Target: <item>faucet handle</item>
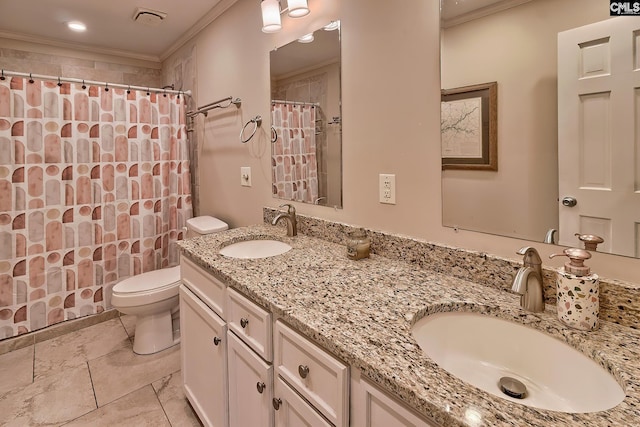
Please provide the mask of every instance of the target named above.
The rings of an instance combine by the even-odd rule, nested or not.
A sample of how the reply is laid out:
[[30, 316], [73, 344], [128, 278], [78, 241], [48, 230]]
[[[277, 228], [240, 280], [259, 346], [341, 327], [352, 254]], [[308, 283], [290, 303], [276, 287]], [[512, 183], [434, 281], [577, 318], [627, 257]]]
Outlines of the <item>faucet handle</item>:
[[516, 253], [523, 256], [523, 262], [525, 266], [536, 265], [541, 265], [542, 261], [537, 251], [534, 247], [526, 246], [519, 249]]
[[294, 206], [291, 204], [286, 203], [288, 204], [283, 204], [279, 206], [280, 208], [287, 207], [288, 207], [287, 212], [290, 214], [295, 214], [296, 211]]

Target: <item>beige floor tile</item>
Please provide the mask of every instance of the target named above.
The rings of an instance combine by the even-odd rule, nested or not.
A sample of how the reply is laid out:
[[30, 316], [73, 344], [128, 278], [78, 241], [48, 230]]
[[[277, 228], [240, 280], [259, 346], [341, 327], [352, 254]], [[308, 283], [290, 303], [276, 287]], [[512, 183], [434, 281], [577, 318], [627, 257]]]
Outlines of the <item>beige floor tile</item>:
[[201, 427], [202, 425], [185, 396], [183, 389], [181, 372], [179, 371], [152, 383], [152, 385], [172, 426], [178, 426], [185, 427], [189, 426], [196, 427]]
[[[65, 427], [72, 427], [76, 426], [81, 427], [89, 426], [94, 427], [110, 427], [114, 426], [123, 427], [152, 427], [171, 426], [153, 389], [150, 385], [144, 387], [122, 397], [109, 404], [91, 412], [63, 426]], [[181, 424], [172, 424], [176, 427]]]
[[133, 338], [135, 334], [136, 316], [128, 315], [121, 315], [120, 319], [129, 337]]
[[7, 427], [23, 427], [58, 426], [96, 409], [96, 404], [88, 368], [85, 363], [84, 365], [66, 370], [62, 372], [42, 378], [27, 386], [15, 389], [0, 398], [0, 425]]
[[33, 368], [34, 346], [31, 346], [0, 355], [0, 384], [0, 397], [15, 388], [25, 386], [33, 382]]
[[176, 345], [168, 349], [152, 355], [136, 355], [131, 348], [122, 349], [93, 360], [89, 364], [98, 406], [103, 406], [127, 394], [164, 377], [180, 369], [180, 346]]
[[131, 343], [120, 321], [116, 318], [55, 338], [35, 344], [35, 352], [34, 375], [38, 378], [56, 373], [63, 369], [81, 365], [89, 361], [121, 349], [131, 350]]

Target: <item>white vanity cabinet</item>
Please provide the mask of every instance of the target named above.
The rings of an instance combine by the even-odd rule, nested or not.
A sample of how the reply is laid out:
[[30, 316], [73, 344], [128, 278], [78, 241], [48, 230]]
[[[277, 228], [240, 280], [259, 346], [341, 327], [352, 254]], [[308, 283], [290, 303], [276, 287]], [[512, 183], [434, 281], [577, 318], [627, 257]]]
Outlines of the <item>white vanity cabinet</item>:
[[229, 427], [243, 427], [247, 426], [258, 427], [273, 427], [274, 423], [272, 406], [273, 394], [273, 366], [264, 361], [231, 331], [227, 332], [228, 340], [229, 404]]
[[212, 427], [223, 427], [227, 425], [227, 359], [226, 340], [227, 327], [222, 319], [207, 306], [185, 286], [181, 285], [180, 289], [181, 355], [181, 363], [184, 391], [203, 424]]
[[424, 419], [413, 411], [360, 376], [359, 370], [350, 370], [348, 366], [265, 310], [200, 267], [183, 257], [181, 261], [181, 275], [180, 302], [182, 371], [185, 394], [205, 427], [350, 427], [374, 427], [403, 426], [438, 427], [435, 423]]
[[360, 427], [386, 427], [390, 426], [417, 427], [440, 427], [437, 423], [426, 419], [418, 415], [412, 410], [361, 376], [357, 372], [353, 372], [351, 383], [351, 413], [352, 425]]
[[205, 427], [228, 427], [228, 379], [227, 356], [227, 325], [224, 319], [226, 300], [226, 285], [190, 261], [181, 257], [180, 314], [181, 342], [181, 367], [185, 394]]

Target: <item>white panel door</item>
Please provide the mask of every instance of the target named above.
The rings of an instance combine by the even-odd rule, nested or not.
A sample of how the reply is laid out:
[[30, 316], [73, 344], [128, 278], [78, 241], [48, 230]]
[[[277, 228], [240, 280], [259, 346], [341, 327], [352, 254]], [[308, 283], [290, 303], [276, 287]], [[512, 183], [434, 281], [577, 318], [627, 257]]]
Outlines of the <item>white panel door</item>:
[[[640, 63], [639, 48], [640, 20], [636, 17], [618, 17], [558, 33], [558, 120], [560, 219], [559, 245], [580, 246], [575, 233], [599, 235], [605, 239], [599, 250], [630, 256], [639, 256], [637, 245], [640, 220], [640, 149], [638, 130], [635, 123], [640, 123]], [[572, 207], [570, 198], [578, 202]]]

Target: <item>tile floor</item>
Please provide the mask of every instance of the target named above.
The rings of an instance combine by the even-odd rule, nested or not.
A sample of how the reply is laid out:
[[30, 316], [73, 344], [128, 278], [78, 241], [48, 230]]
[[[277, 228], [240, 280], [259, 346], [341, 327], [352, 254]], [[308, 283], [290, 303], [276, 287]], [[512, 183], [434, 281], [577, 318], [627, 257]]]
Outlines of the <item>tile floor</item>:
[[15, 350], [0, 355], [0, 426], [120, 426], [143, 426], [202, 427], [183, 393], [181, 382], [179, 345], [152, 355], [140, 356], [132, 352], [133, 335], [135, 331], [135, 317], [121, 316], [71, 332]]

